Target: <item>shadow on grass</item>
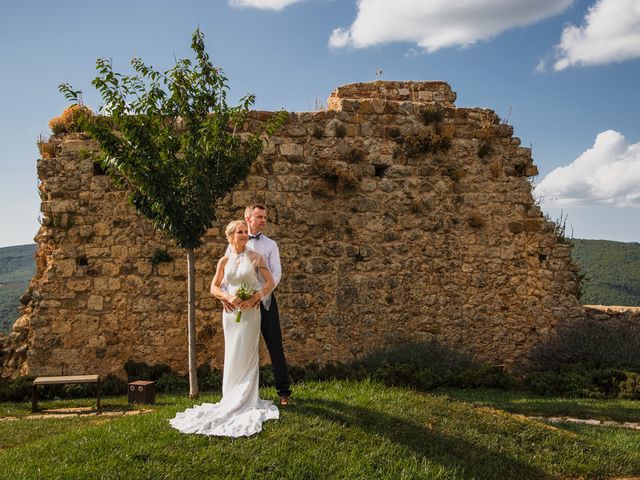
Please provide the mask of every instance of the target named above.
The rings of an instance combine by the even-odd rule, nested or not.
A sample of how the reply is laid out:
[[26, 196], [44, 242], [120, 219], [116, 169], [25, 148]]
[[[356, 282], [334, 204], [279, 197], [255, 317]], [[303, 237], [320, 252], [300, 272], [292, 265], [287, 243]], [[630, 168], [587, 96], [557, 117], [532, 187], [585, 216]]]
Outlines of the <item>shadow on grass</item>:
[[500, 409], [510, 412], [530, 416], [572, 416], [577, 418], [636, 422], [640, 416], [640, 402], [635, 406], [625, 406], [621, 400], [593, 400], [579, 398], [575, 399], [567, 398], [558, 399], [551, 397], [542, 397], [526, 392], [522, 393], [498, 391], [482, 391], [470, 392], [462, 390], [455, 390], [447, 389], [434, 391], [435, 395], [444, 395], [452, 399]]
[[456, 470], [466, 478], [499, 479], [513, 478], [524, 479], [537, 479], [548, 478], [548, 474], [537, 468], [498, 452], [469, 442], [461, 438], [452, 437], [399, 417], [336, 401], [317, 399], [298, 399], [295, 412], [313, 417], [317, 416], [344, 426], [359, 428], [369, 433], [384, 437], [428, 461]]

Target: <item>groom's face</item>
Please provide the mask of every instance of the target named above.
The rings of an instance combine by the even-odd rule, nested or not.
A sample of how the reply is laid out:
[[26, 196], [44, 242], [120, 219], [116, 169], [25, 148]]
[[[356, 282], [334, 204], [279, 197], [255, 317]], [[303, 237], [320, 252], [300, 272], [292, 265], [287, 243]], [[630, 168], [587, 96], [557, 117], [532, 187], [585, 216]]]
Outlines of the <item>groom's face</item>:
[[266, 227], [267, 219], [267, 215], [266, 210], [257, 208], [255, 208], [252, 213], [251, 216], [246, 219], [252, 233], [263, 232]]

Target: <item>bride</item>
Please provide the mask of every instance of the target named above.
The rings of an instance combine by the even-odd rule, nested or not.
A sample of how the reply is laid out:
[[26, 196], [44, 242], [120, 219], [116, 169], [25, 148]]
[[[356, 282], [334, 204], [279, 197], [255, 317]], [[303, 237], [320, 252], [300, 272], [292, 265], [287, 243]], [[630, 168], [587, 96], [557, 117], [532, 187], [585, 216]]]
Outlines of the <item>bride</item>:
[[[260, 329], [260, 301], [274, 288], [274, 281], [261, 254], [245, 247], [248, 240], [248, 226], [243, 220], [230, 222], [225, 231], [231, 247], [228, 254], [219, 260], [210, 291], [216, 298], [228, 301], [236, 309], [222, 312], [225, 346], [222, 398], [217, 404], [204, 403], [177, 414], [170, 422], [173, 427], [185, 433], [235, 437], [248, 436], [262, 431], [262, 421], [279, 418], [279, 411], [271, 402], [259, 399], [259, 372], [258, 349]], [[255, 293], [244, 301], [236, 295], [241, 286]], [[220, 288], [224, 282], [227, 292]]]

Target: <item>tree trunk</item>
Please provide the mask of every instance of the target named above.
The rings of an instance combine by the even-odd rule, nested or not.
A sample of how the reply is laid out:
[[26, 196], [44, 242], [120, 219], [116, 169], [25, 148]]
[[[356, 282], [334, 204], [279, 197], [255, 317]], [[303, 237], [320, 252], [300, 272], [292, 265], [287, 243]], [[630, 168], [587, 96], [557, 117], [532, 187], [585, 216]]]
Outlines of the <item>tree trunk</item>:
[[188, 281], [188, 357], [189, 379], [189, 397], [193, 399], [197, 397], [199, 392], [197, 374], [196, 345], [195, 310], [195, 262], [193, 248], [188, 248], [187, 253]]

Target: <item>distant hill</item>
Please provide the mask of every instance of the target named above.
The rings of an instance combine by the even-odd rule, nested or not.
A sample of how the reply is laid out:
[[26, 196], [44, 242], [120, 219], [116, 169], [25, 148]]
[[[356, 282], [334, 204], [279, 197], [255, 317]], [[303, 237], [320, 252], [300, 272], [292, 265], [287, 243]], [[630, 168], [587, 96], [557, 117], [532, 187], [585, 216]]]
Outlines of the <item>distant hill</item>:
[[586, 240], [574, 239], [573, 257], [581, 267], [582, 273], [587, 277], [583, 283], [583, 294], [580, 301], [584, 304], [618, 305], [623, 306], [640, 306], [640, 243], [626, 243], [603, 240]]
[[34, 256], [37, 245], [34, 244], [30, 245], [25, 245], [0, 248], [0, 333], [5, 333], [10, 331], [12, 325], [19, 316], [19, 298], [25, 291], [35, 271], [35, 261]]

